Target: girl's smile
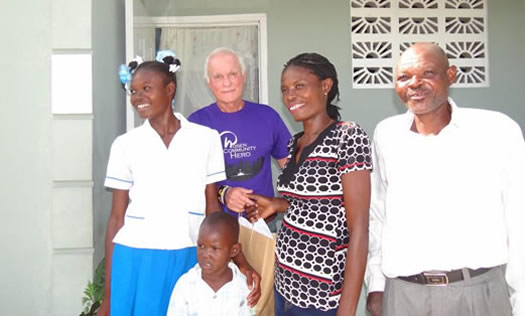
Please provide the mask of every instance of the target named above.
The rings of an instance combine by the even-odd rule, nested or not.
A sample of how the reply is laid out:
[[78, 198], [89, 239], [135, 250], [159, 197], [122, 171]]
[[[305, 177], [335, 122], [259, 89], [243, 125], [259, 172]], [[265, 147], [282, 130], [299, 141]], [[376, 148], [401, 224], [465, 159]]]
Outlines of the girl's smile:
[[153, 71], [147, 70], [140, 70], [134, 74], [131, 84], [130, 94], [131, 92], [131, 103], [143, 119], [154, 119], [167, 114], [171, 114], [171, 101], [175, 92], [175, 86], [173, 82], [166, 83], [166, 79], [163, 75]]

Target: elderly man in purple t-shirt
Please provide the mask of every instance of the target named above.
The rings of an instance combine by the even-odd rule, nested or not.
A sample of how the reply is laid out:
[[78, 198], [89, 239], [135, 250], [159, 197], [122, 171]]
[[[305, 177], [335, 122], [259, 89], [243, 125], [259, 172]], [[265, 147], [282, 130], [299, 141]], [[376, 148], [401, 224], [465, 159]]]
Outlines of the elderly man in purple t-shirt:
[[220, 133], [225, 159], [227, 179], [218, 183], [219, 200], [223, 203], [224, 210], [232, 214], [241, 213], [248, 205], [253, 205], [253, 201], [249, 198], [249, 194], [254, 193], [273, 197], [273, 185], [271, 167], [271, 157], [277, 160], [282, 168], [288, 157], [287, 145], [291, 137], [289, 131], [276, 111], [269, 106], [250, 102], [242, 99], [243, 91], [246, 80], [246, 73], [243, 61], [233, 50], [226, 48], [217, 48], [210, 53], [205, 62], [205, 75], [210, 89], [216, 98], [215, 102], [195, 112], [188, 117], [190, 121], [215, 129]]

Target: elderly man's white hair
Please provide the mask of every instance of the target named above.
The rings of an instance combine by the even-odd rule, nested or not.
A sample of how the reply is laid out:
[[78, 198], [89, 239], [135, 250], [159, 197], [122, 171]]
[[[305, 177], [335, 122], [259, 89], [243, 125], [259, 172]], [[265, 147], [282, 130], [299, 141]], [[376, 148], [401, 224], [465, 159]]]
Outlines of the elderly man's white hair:
[[246, 69], [245, 64], [242, 58], [233, 50], [229, 48], [225, 47], [219, 47], [210, 52], [207, 57], [204, 64], [204, 77], [208, 83], [210, 80], [208, 74], [208, 72], [209, 60], [216, 55], [221, 54], [228, 54], [236, 57], [238, 61], [241, 68], [241, 72], [243, 75], [246, 71]]

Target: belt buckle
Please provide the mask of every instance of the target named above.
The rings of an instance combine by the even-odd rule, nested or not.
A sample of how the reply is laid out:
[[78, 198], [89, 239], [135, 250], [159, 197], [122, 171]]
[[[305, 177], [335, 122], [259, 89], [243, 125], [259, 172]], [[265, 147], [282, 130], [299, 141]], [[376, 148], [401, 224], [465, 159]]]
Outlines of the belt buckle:
[[425, 285], [432, 286], [446, 286], [449, 282], [448, 275], [444, 272], [432, 271], [428, 271], [430, 272], [424, 272], [422, 273], [425, 281]]

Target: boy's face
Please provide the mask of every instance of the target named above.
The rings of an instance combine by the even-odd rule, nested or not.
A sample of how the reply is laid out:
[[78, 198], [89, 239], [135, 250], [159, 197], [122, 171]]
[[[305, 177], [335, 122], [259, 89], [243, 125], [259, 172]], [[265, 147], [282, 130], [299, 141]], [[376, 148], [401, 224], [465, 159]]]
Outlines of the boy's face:
[[202, 271], [202, 276], [217, 276], [229, 268], [227, 266], [231, 258], [237, 255], [241, 249], [237, 242], [232, 240], [231, 233], [220, 227], [211, 227], [208, 225], [202, 225], [199, 232], [197, 243], [197, 259]]

